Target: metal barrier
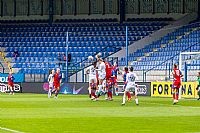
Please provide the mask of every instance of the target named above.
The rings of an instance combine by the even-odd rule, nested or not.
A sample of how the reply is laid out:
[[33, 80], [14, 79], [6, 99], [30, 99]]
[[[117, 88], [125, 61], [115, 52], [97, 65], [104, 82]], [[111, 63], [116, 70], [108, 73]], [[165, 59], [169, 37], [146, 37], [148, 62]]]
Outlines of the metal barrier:
[[[147, 80], [147, 76], [157, 76], [163, 77], [164, 75], [164, 79], [163, 80], [162, 78], [157, 80], [168, 81], [172, 80], [173, 76], [172, 78], [171, 72], [173, 68], [173, 64], [176, 63], [178, 64], [180, 62], [175, 62], [178, 60], [174, 58], [178, 58], [176, 57], [179, 56], [181, 52], [190, 51], [191, 53], [191, 48], [195, 46], [200, 44], [200, 43], [189, 43], [192, 44], [185, 49], [174, 56], [162, 62], [157, 65], [156, 65], [150, 69], [145, 71], [144, 69], [143, 72], [143, 82], [146, 82]], [[166, 69], [162, 71], [166, 73], [163, 75], [162, 76], [160, 71], [159, 70], [159, 75], [152, 75], [151, 72], [151, 71], [155, 71], [159, 66], [165, 66], [166, 68]], [[186, 74], [187, 73], [187, 69], [184, 69], [184, 73]], [[185, 76], [184, 79], [184, 81], [187, 81], [187, 76]], [[151, 73], [148, 75], [146, 74]]]

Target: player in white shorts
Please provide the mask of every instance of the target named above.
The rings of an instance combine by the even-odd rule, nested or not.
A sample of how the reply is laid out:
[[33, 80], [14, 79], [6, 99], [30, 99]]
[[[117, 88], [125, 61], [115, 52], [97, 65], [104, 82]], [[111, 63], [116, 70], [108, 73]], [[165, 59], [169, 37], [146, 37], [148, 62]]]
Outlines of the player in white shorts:
[[49, 88], [48, 94], [48, 98], [50, 98], [52, 94], [52, 90], [54, 87], [53, 88], [54, 84], [53, 86], [54, 80], [54, 78], [55, 70], [51, 70], [49, 77], [48, 75]]
[[91, 87], [94, 82], [96, 85], [97, 81], [96, 73], [97, 75], [96, 71], [95, 67], [96, 69], [96, 62], [94, 62], [87, 70], [86, 72], [89, 74], [89, 94], [91, 99]]
[[98, 89], [98, 95], [101, 95], [102, 91], [103, 93], [106, 87], [106, 66], [102, 59], [100, 57], [98, 60], [98, 69], [96, 69], [98, 72], [98, 78], [99, 82]]
[[127, 92], [128, 92], [132, 91], [134, 95], [135, 99], [136, 105], [140, 105], [138, 104], [137, 91], [137, 85], [135, 83], [136, 79], [137, 81], [138, 79], [137, 75], [133, 72], [133, 67], [130, 67], [130, 71], [131, 72], [127, 73], [127, 75], [126, 79], [127, 85], [124, 92], [122, 105], [125, 105], [126, 100], [126, 96]]

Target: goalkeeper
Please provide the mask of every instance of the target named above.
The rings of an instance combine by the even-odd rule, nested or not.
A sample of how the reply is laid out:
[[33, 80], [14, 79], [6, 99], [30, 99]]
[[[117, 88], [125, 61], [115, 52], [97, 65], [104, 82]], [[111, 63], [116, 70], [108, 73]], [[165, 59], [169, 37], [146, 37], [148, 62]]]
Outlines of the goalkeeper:
[[200, 72], [198, 72], [197, 79], [198, 84], [196, 89], [198, 92], [198, 94], [199, 98], [196, 100], [200, 100], [200, 76]]

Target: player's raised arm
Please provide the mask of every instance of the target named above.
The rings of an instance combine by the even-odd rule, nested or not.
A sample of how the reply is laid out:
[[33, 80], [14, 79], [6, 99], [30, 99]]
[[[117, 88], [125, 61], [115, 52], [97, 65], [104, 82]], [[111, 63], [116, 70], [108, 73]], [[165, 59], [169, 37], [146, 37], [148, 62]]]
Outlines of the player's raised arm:
[[49, 74], [48, 78], [48, 82], [50, 82], [50, 78], [51, 78]]

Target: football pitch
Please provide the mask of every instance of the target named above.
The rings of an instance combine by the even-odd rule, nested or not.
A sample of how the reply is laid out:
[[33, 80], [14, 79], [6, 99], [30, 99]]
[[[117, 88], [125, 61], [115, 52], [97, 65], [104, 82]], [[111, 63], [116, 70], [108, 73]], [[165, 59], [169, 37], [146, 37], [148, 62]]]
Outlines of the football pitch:
[[154, 133], [158, 132], [175, 133], [192, 133], [200, 132], [200, 101], [194, 100], [184, 99], [179, 102], [178, 105], [172, 105], [172, 98], [161, 98], [139, 97], [139, 106], [135, 105], [134, 101], [127, 103], [126, 106], [121, 106], [122, 98], [121, 96], [115, 96], [113, 101], [105, 101], [103, 96], [99, 101], [92, 101], [85, 95], [59, 95], [58, 99], [52, 98], [48, 100], [47, 95], [41, 94], [21, 94], [9, 95], [0, 93], [0, 133], [5, 133], [14, 132], [18, 133], [22, 132], [45, 133], [60, 133], [64, 132], [75, 133], [83, 132], [88, 133], [109, 133], [113, 132], [120, 133], [137, 133], [150, 132]]

